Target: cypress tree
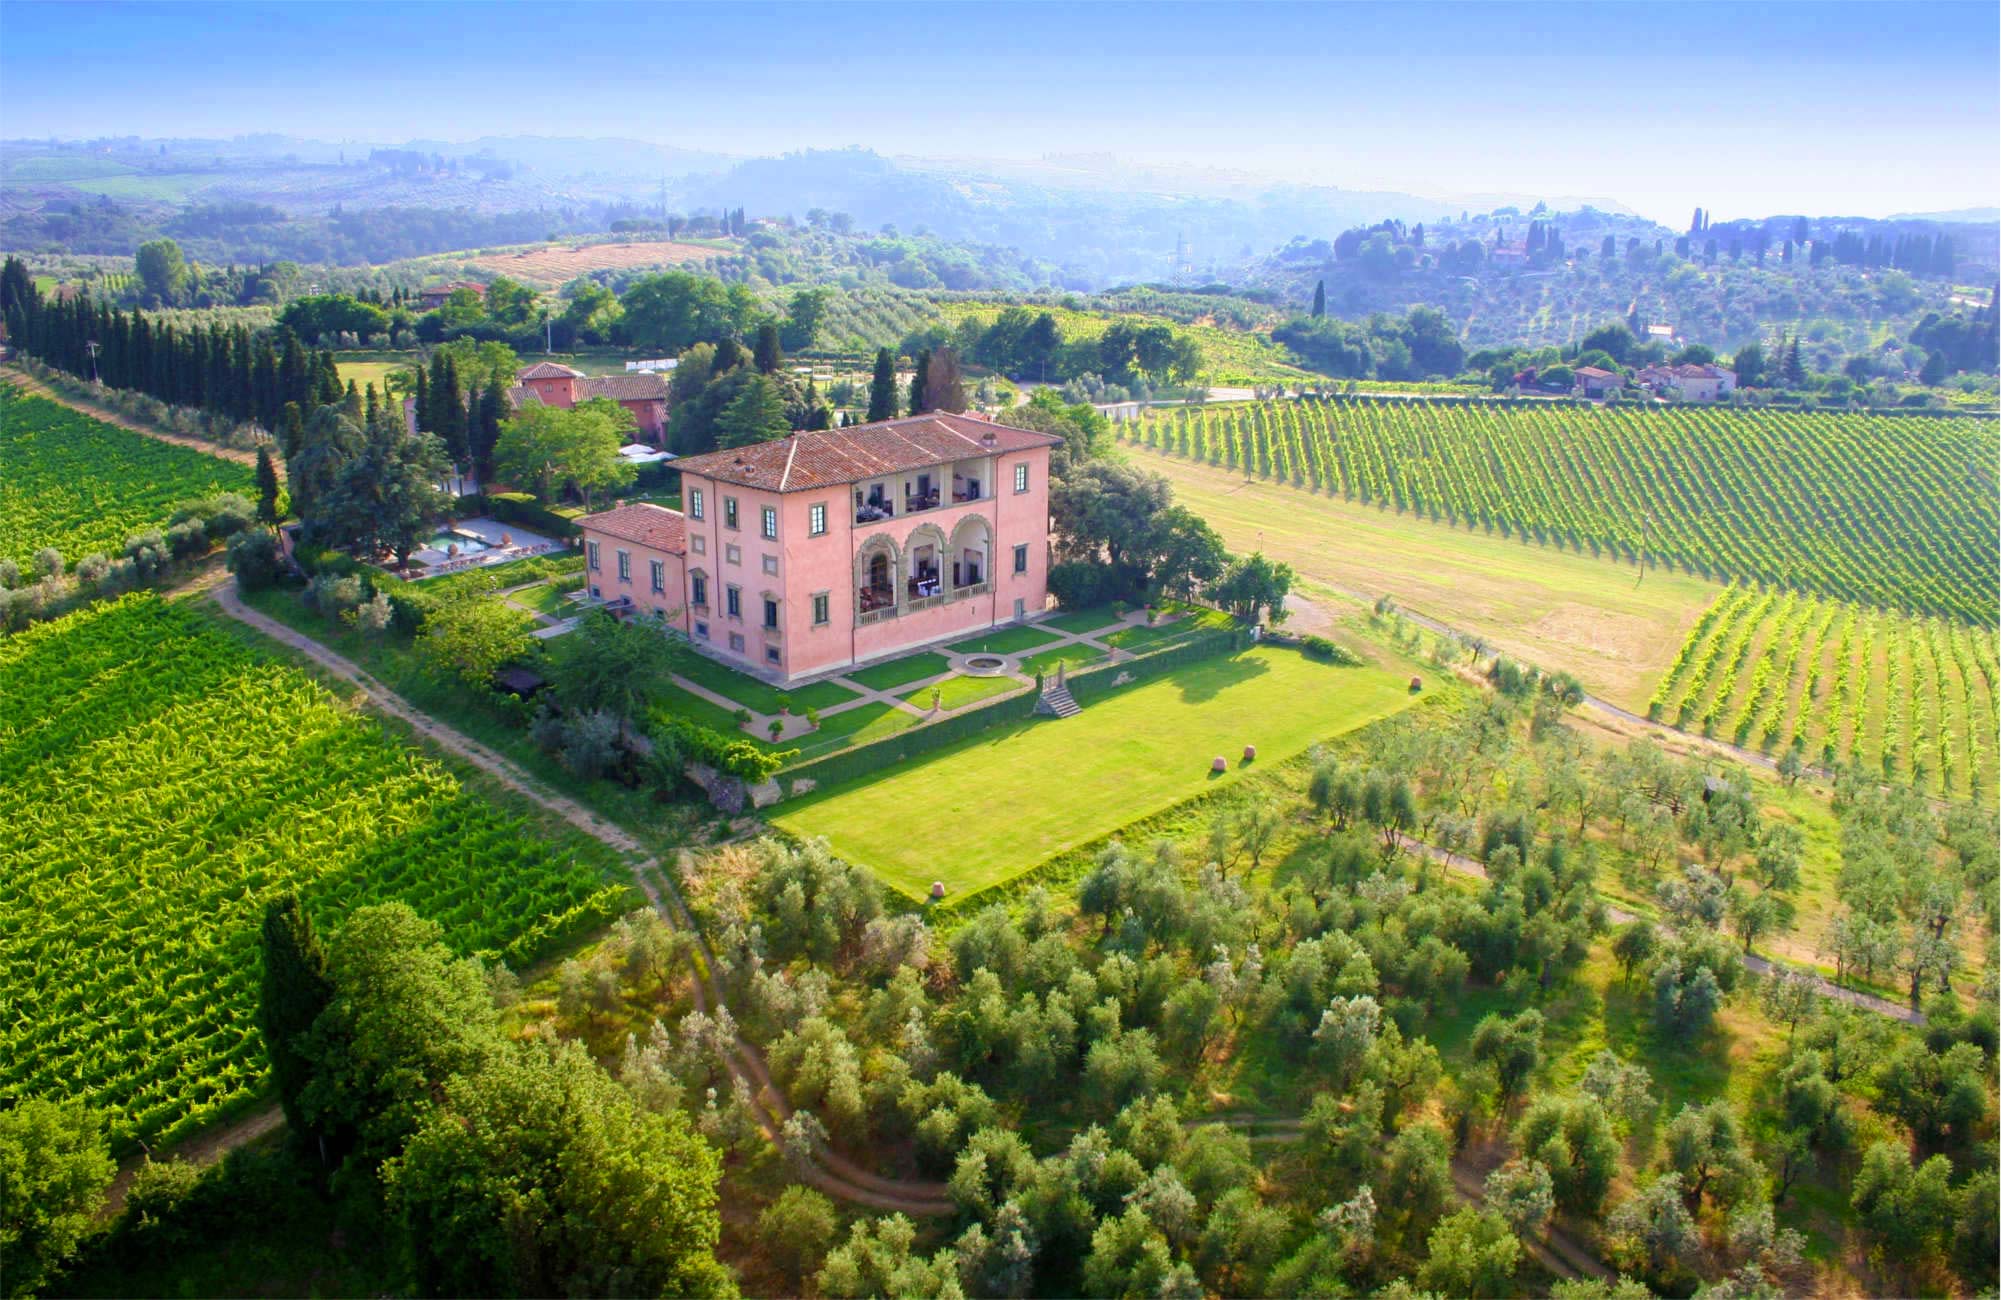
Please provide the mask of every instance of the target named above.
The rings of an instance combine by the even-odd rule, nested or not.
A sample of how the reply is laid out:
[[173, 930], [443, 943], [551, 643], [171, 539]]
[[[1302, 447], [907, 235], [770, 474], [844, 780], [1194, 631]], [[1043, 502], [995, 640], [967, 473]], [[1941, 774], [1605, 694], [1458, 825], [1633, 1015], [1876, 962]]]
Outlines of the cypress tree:
[[486, 387], [478, 402], [478, 419], [469, 439], [469, 451], [476, 479], [483, 486], [492, 475], [493, 461], [502, 422], [510, 412], [505, 383], [498, 373], [490, 376]]
[[426, 369], [420, 364], [414, 368], [414, 392], [416, 421], [420, 431], [427, 431], [431, 426], [430, 399], [430, 387]]
[[925, 402], [926, 379], [931, 355], [929, 350], [921, 350], [915, 357], [915, 370], [910, 384], [908, 406], [910, 414], [915, 415], [924, 412], [927, 408]]
[[1326, 293], [1325, 282], [1322, 278], [1316, 284], [1311, 311], [1312, 318], [1323, 318], [1326, 313]]
[[777, 373], [783, 359], [778, 328], [775, 322], [767, 320], [759, 325], [754, 344], [754, 364], [760, 373], [769, 375]]
[[875, 360], [866, 420], [872, 422], [895, 418], [897, 411], [897, 399], [895, 382], [894, 359], [889, 349], [885, 347], [878, 350]]
[[[274, 525], [279, 522], [277, 507], [279, 488], [279, 482], [268, 444], [259, 446], [255, 473], [258, 492], [257, 516], [264, 523]], [[296, 404], [286, 404], [285, 419], [288, 425], [296, 423], [298, 419], [298, 408]]]
[[295, 894], [288, 894], [268, 902], [261, 929], [262, 973], [258, 1021], [288, 1124], [301, 1136], [308, 1132], [297, 1101], [310, 1079], [310, 1066], [297, 1044], [331, 1000], [333, 992], [326, 954]]

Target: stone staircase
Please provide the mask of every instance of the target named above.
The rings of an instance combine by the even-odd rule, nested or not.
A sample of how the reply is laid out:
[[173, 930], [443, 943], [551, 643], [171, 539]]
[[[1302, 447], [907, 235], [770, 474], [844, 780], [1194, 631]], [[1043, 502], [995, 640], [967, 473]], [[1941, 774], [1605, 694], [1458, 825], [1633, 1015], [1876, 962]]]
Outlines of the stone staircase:
[[1060, 718], [1065, 718], [1076, 715], [1082, 710], [1074, 700], [1066, 684], [1058, 683], [1047, 686], [1039, 698], [1036, 708], [1038, 714]]

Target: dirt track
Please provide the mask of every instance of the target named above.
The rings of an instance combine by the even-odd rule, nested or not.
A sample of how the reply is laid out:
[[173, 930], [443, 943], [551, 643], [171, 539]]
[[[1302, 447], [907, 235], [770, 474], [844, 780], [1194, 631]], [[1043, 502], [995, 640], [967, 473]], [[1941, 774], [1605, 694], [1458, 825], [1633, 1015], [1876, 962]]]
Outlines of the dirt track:
[[[67, 406], [104, 422], [152, 439], [254, 467], [258, 458], [255, 451], [227, 447], [200, 439], [170, 432], [137, 421], [97, 404], [61, 393], [16, 367], [0, 365], [0, 378], [28, 393]], [[282, 458], [274, 455], [273, 462], [281, 483], [285, 481], [285, 466]]]

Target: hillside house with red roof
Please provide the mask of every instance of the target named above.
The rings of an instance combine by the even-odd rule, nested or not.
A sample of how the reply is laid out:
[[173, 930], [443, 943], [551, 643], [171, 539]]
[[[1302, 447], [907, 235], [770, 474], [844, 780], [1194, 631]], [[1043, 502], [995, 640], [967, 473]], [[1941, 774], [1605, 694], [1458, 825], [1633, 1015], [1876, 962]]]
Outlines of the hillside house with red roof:
[[846, 428], [795, 433], [783, 439], [679, 459], [685, 513], [631, 504], [581, 519], [590, 595], [670, 622], [715, 656], [771, 680], [791, 683], [1039, 615], [1047, 606], [1050, 450], [1060, 439], [969, 415], [936, 412]]
[[664, 434], [669, 391], [666, 381], [657, 373], [642, 372], [592, 377], [570, 367], [551, 362], [542, 362], [518, 372], [518, 384], [509, 390], [510, 403], [517, 410], [528, 400], [565, 409], [600, 396], [614, 401], [634, 416], [640, 437], [657, 444]]

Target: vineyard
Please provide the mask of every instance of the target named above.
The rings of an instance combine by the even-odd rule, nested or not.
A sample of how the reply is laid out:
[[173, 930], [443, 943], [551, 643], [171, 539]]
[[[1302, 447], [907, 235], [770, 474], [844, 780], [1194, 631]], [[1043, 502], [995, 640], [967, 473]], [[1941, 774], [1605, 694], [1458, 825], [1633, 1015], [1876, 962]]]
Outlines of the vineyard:
[[122, 1139], [174, 1140], [252, 1100], [264, 1087], [264, 1052], [255, 1025], [258, 928], [265, 900], [295, 889], [323, 925], [356, 906], [398, 899], [439, 921], [460, 951], [493, 951], [517, 966], [579, 928], [600, 926], [624, 906], [628, 889], [604, 883], [614, 868], [596, 842], [566, 835], [561, 846], [546, 840], [290, 668], [277, 666], [187, 608], [137, 594], [45, 623], [0, 644], [0, 988], [0, 1095], [80, 1098], [110, 1114]]
[[1697, 621], [1649, 702], [1650, 717], [1775, 754], [1797, 745], [1808, 762], [1855, 764], [1948, 797], [1990, 798], [1996, 787], [1997, 643], [1994, 628], [1849, 604], [1798, 592], [1739, 585], [1730, 587]]
[[1423, 517], [1633, 563], [1639, 554], [1706, 577], [1736, 579], [1987, 625], [1996, 618], [1996, 435], [1992, 422], [1911, 416], [1760, 409], [1589, 407], [1547, 404], [1438, 404], [1367, 400], [1265, 403], [1159, 413], [1138, 424], [1118, 426], [1118, 435], [1145, 447]]
[[0, 556], [26, 566], [36, 549], [53, 545], [71, 562], [94, 551], [116, 553], [132, 533], [164, 524], [173, 505], [225, 489], [254, 494], [251, 468], [114, 427], [45, 398], [20, 396], [12, 387], [0, 385]]

